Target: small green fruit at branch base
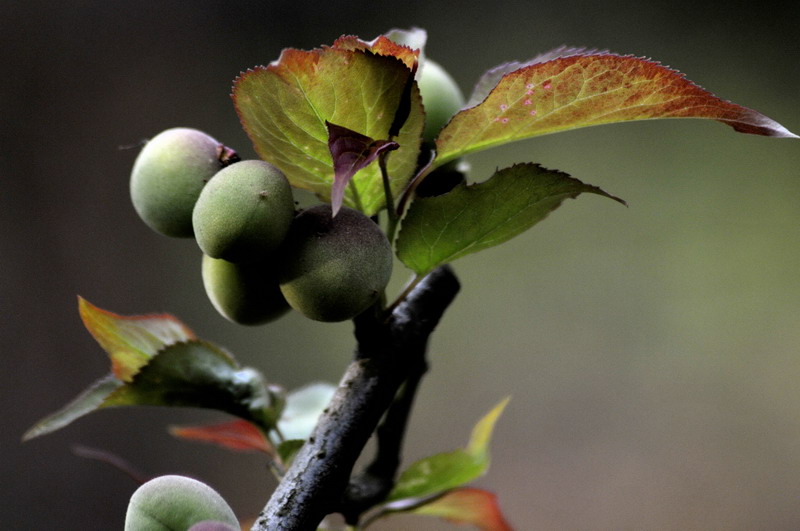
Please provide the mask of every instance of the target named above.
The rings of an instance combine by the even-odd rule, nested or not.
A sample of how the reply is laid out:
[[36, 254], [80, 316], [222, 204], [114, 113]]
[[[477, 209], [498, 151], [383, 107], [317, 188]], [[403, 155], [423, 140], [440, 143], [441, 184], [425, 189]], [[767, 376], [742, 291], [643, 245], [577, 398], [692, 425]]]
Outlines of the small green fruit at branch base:
[[455, 81], [445, 69], [437, 63], [426, 58], [417, 79], [426, 117], [423, 140], [427, 142], [433, 142], [441, 129], [450, 119], [454, 114], [461, 110], [465, 103], [465, 98]]
[[223, 522], [207, 520], [205, 521], [199, 522], [191, 526], [187, 531], [241, 531], [241, 527], [233, 527]]
[[263, 262], [231, 263], [223, 259], [217, 259], [204, 255], [202, 261], [202, 278], [207, 295], [215, 309], [225, 318], [235, 323], [245, 325], [255, 325], [267, 323], [280, 317], [288, 311], [289, 307], [279, 287], [277, 267], [271, 261]]
[[134, 208], [143, 221], [154, 230], [165, 235], [175, 237], [193, 237], [192, 212], [203, 187], [221, 168], [239, 160], [235, 152], [201, 131], [188, 128], [174, 128], [162, 132], [150, 140], [138, 155], [132, 170], [130, 182], [130, 192]]
[[269, 163], [258, 160], [247, 160], [227, 167], [218, 172], [202, 191], [195, 205], [192, 217], [195, 239], [205, 255], [234, 262], [240, 262], [263, 259], [275, 250], [283, 241], [295, 214], [294, 202], [290, 184], [282, 172]]
[[231, 526], [235, 529], [239, 529], [239, 523], [229, 505], [216, 491], [204, 483], [187, 477], [175, 475], [167, 475], [152, 479], [139, 487], [131, 497], [127, 510], [124, 531], [168, 531], [187, 530], [196, 523], [210, 520], [224, 523]]
[[376, 301], [387, 285], [391, 274], [393, 257], [391, 247], [384, 233], [370, 218], [355, 210], [344, 207], [332, 218], [330, 205], [320, 205], [304, 211], [295, 218], [283, 249], [283, 265], [280, 276], [280, 288], [290, 306], [313, 320], [331, 322], [347, 320], [364, 311]]

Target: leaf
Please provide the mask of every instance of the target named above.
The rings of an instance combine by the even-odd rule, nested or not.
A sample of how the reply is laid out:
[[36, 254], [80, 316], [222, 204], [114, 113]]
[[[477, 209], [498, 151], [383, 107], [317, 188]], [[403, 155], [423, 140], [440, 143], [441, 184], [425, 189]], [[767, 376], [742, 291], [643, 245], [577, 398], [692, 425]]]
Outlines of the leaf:
[[399, 29], [392, 29], [384, 34], [386, 38], [398, 44], [403, 45], [418, 51], [418, 61], [421, 61], [426, 43], [427, 39], [427, 32], [421, 28], [413, 27], [409, 30]]
[[308, 438], [316, 425], [320, 415], [330, 402], [336, 390], [336, 385], [321, 382], [304, 386], [289, 393], [286, 399], [286, 405], [278, 424], [278, 428], [283, 437], [288, 441], [293, 439], [304, 440]]
[[464, 256], [502, 243], [530, 228], [544, 218], [567, 198], [574, 198], [583, 193], [593, 193], [624, 202], [596, 187], [588, 185], [561, 172], [546, 169], [536, 164], [526, 163], [499, 170], [487, 181], [471, 185], [461, 184], [446, 194], [434, 197], [416, 197], [405, 216], [397, 242], [397, 255], [404, 264], [419, 274], [423, 274], [438, 266]]
[[349, 129], [331, 123], [326, 121], [328, 132], [328, 143], [333, 162], [335, 176], [331, 192], [332, 216], [335, 216], [341, 207], [346, 186], [357, 172], [372, 163], [381, 153], [398, 149], [399, 145], [395, 142], [387, 140], [374, 140]]
[[586, 55], [605, 54], [609, 52], [586, 48], [562, 46], [541, 54], [528, 61], [524, 62], [514, 61], [502, 64], [490, 69], [484, 73], [476, 84], [465, 107], [471, 107], [476, 105], [483, 101], [495, 87], [503, 76], [507, 74], [528, 66], [553, 60], [562, 57], [577, 55]]
[[646, 59], [603, 53], [581, 53], [533, 63], [504, 74], [499, 82], [481, 103], [460, 112], [444, 127], [436, 141], [438, 157], [433, 166], [439, 166], [464, 154], [522, 139], [582, 127], [626, 121], [660, 118], [707, 118], [725, 123], [739, 132], [778, 137], [797, 137], [775, 121], [753, 110], [723, 100], [694, 84], [678, 72]]
[[238, 451], [257, 451], [266, 453], [274, 456], [274, 450], [260, 429], [249, 421], [238, 419], [231, 421], [201, 426], [173, 426], [169, 428], [169, 433], [176, 437], [215, 444], [230, 449]]
[[111, 373], [93, 384], [77, 397], [61, 409], [49, 415], [38, 422], [23, 435], [22, 440], [26, 441], [42, 435], [48, 434], [64, 427], [81, 417], [101, 407], [104, 400], [113, 392], [124, 384]]
[[[381, 55], [394, 57], [401, 60], [407, 68], [413, 69], [418, 61], [419, 51], [420, 46], [412, 46], [418, 43], [421, 36], [418, 32], [407, 32], [410, 42], [401, 42], [388, 34], [379, 36], [371, 41], [364, 41], [355, 36], [342, 36], [334, 42], [333, 47], [339, 49], [355, 51], [366, 51]], [[427, 36], [422, 36], [422, 43], [424, 46], [424, 40]], [[417, 30], [425, 34], [424, 30]]]
[[305, 443], [305, 439], [290, 439], [283, 442], [278, 445], [278, 456], [282, 463], [288, 468], [291, 464], [298, 451], [300, 450]]
[[492, 493], [484, 490], [473, 488], [460, 488], [448, 492], [430, 502], [422, 504], [404, 512], [418, 515], [438, 517], [457, 524], [470, 524], [483, 531], [511, 531], [512, 529], [502, 514], [496, 496]]
[[266, 431], [272, 428], [276, 420], [269, 391], [260, 373], [252, 368], [241, 368], [229, 354], [207, 342], [196, 340], [168, 346], [151, 359], [147, 365], [141, 368], [131, 382], [111, 393], [103, 403], [102, 407], [138, 405], [208, 408], [223, 411], [252, 422]]
[[[414, 64], [416, 54], [408, 48], [381, 38], [374, 46], [354, 38], [341, 38], [335, 46], [306, 51], [285, 49], [277, 61], [266, 67], [257, 67], [241, 75], [233, 87], [234, 102], [242, 123], [260, 156], [283, 171], [293, 186], [313, 191], [324, 201], [331, 201], [334, 176], [333, 161], [328, 146], [327, 121], [376, 139], [387, 139], [398, 109], [410, 97], [409, 115], [395, 141], [401, 146], [387, 160], [391, 191], [396, 195], [403, 189], [415, 170], [424, 122], [420, 96], [416, 86], [407, 95], [407, 84], [414, 71], [404, 60]], [[345, 191], [343, 203], [372, 216], [385, 206], [385, 195], [379, 167], [372, 165], [359, 172]], [[398, 53], [399, 57], [380, 53]]]
[[111, 357], [113, 374], [122, 381], [130, 381], [133, 376], [157, 352], [166, 346], [175, 343], [195, 339], [194, 333], [185, 325], [173, 316], [166, 314], [123, 316], [98, 308], [79, 296], [79, 312], [85, 326], [100, 345]]
[[488, 447], [493, 429], [497, 419], [509, 401], [509, 397], [502, 401], [477, 423], [473, 429], [472, 436], [466, 448], [435, 455], [415, 462], [402, 473], [395, 486], [387, 498], [388, 502], [409, 498], [419, 498], [443, 492], [463, 485], [483, 475], [489, 467], [489, 456]]

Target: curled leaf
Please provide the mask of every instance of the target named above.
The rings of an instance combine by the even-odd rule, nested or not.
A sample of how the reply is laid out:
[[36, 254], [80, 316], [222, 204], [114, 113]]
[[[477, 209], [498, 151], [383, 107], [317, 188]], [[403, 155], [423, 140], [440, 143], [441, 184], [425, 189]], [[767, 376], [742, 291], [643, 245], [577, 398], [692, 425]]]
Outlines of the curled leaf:
[[335, 216], [341, 207], [347, 185], [356, 173], [370, 164], [382, 153], [398, 149], [400, 145], [395, 142], [387, 140], [376, 140], [341, 126], [336, 125], [326, 121], [328, 132], [328, 145], [333, 160], [334, 174], [334, 180], [331, 192], [331, 200], [332, 216]]

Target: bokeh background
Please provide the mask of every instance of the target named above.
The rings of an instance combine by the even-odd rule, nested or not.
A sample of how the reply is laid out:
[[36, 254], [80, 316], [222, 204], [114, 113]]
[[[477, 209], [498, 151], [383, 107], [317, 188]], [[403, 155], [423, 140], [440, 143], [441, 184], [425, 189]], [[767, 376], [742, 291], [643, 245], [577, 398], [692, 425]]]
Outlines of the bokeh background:
[[[123, 314], [169, 311], [289, 389], [311, 381], [337, 381], [354, 348], [350, 324], [317, 324], [294, 315], [258, 329], [237, 327], [218, 317], [203, 295], [196, 244], [159, 237], [138, 220], [128, 200], [128, 175], [140, 141], [174, 125], [201, 128], [249, 157], [255, 156], [228, 99], [231, 81], [241, 70], [276, 59], [283, 47], [311, 48], [349, 32], [369, 39], [393, 27], [421, 26], [429, 30], [428, 54], [451, 70], [466, 93], [483, 70], [510, 59], [523, 60], [564, 43], [657, 58], [722, 97], [757, 109], [799, 133], [800, 3], [707, 4], [681, 1], [398, 2], [28, 1], [3, 3], [0, 31], [0, 331], [2, 398], [0, 521], [4, 529], [120, 530], [134, 482], [107, 465], [74, 456], [73, 445], [103, 448], [131, 462], [145, 474], [184, 473], [206, 480], [227, 497], [241, 518], [257, 515], [273, 486], [261, 457], [171, 439], [164, 427], [223, 419], [216, 412], [160, 409], [110, 410], [91, 415], [59, 432], [22, 444], [19, 437], [34, 421], [55, 410], [108, 370], [108, 361], [78, 320], [76, 295]], [[800, 520], [800, 142], [740, 135], [717, 123], [694, 120], [664, 120], [592, 128], [530, 140], [470, 157], [474, 179], [483, 180], [498, 166], [532, 160], [566, 172], [627, 199], [629, 209], [594, 195], [568, 202], [543, 223], [502, 247], [463, 259], [454, 265], [464, 287], [431, 343], [432, 370], [424, 382], [405, 452], [408, 461], [465, 444], [474, 421], [505, 395], [514, 397], [496, 430], [491, 471], [478, 484], [499, 494], [502, 508], [516, 529], [798, 529]], [[375, 529], [452, 529], [444, 523], [408, 517], [376, 525]], [[407, 273], [398, 267], [393, 289], [400, 287]]]

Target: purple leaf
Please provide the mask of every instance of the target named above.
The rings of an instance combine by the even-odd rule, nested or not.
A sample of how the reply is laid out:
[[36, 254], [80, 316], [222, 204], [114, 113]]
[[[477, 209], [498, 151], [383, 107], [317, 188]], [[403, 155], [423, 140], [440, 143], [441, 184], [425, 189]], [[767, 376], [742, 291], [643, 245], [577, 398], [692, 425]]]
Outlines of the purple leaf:
[[371, 163], [383, 152], [398, 149], [400, 144], [389, 140], [376, 140], [344, 127], [336, 125], [326, 121], [328, 133], [328, 144], [333, 161], [335, 175], [331, 193], [332, 215], [336, 215], [342, 205], [345, 189], [350, 180], [357, 172]]

